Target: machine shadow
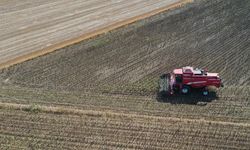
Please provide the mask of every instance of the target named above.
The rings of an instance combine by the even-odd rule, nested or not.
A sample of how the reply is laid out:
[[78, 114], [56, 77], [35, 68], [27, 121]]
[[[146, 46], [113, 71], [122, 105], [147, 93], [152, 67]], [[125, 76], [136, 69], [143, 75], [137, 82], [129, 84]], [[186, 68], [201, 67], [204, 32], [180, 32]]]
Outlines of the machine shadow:
[[215, 91], [210, 91], [209, 95], [208, 96], [204, 96], [202, 95], [200, 90], [191, 90], [193, 91], [189, 94], [185, 95], [181, 94], [169, 95], [162, 95], [162, 94], [158, 92], [157, 96], [157, 100], [158, 102], [174, 104], [180, 104], [197, 105], [202, 106], [207, 104], [207, 103], [211, 102], [216, 99], [218, 99], [218, 97]]

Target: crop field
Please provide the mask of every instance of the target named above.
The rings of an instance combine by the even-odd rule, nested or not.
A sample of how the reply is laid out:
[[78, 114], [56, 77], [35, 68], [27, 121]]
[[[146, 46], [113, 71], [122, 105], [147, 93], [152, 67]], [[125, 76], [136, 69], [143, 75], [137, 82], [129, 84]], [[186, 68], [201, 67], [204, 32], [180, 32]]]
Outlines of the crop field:
[[153, 15], [184, 4], [191, 0], [135, 0], [131, 1], [123, 0], [116, 1], [112, 0], [90, 0], [86, 1], [80, 0], [45, 0], [37, 2], [37, 0], [25, 0], [21, 1], [13, 0], [0, 0], [0, 16], [1, 20], [0, 25], [0, 68], [5, 68], [11, 65], [15, 64], [43, 55], [66, 46], [101, 34], [122, 26], [148, 17]]
[[[250, 27], [250, 0], [195, 0], [194, 2], [186, 5], [151, 17], [93, 38], [61, 49], [52, 53], [0, 70], [0, 149], [7, 149], [246, 149], [250, 149]], [[214, 90], [209, 97], [202, 97], [197, 93], [187, 96], [159, 97], [157, 92], [159, 76], [176, 68], [188, 65], [206, 68], [211, 72], [218, 72], [223, 80], [225, 87]]]

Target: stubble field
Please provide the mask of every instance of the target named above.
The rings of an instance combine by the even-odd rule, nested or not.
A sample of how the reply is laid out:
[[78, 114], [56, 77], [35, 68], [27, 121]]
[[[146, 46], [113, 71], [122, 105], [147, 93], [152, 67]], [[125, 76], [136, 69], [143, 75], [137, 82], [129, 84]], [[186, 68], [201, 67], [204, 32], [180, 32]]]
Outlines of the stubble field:
[[[250, 105], [249, 101], [250, 93], [250, 11], [250, 2], [246, 0], [198, 0], [193, 3], [146, 19], [86, 41], [70, 46], [49, 54], [0, 71], [0, 106], [1, 120], [0, 129], [1, 149], [40, 148], [56, 149], [60, 148], [69, 149], [175, 149], [250, 149]], [[171, 97], [162, 99], [157, 96], [158, 79], [161, 74], [186, 65], [208, 68], [212, 72], [218, 72], [223, 79], [225, 87], [218, 90], [214, 95], [205, 98], [198, 95]]]

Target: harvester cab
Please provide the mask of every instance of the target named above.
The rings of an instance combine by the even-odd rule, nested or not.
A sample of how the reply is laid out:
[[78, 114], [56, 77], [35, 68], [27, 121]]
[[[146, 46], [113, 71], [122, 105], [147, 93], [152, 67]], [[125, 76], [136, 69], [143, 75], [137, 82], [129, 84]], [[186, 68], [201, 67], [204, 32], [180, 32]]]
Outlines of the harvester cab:
[[201, 89], [203, 95], [205, 96], [209, 95], [208, 87], [212, 86], [218, 88], [223, 86], [222, 81], [218, 74], [219, 73], [210, 73], [206, 71], [208, 70], [198, 69], [199, 68], [194, 69], [193, 67], [187, 66], [186, 67], [175, 69], [170, 73], [162, 75], [160, 78], [159, 88], [159, 92], [164, 95], [171, 95], [179, 93], [184, 94], [186, 94], [191, 93], [192, 89]]

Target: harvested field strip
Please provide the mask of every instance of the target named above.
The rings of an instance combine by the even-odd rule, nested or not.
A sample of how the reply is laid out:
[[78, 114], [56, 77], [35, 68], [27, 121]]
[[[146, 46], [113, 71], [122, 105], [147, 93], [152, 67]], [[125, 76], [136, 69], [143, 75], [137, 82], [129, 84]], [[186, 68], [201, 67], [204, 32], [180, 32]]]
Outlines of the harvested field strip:
[[[176, 99], [170, 101], [165, 103], [155, 101], [155, 96], [151, 97], [128, 95], [118, 95], [95, 93], [61, 93], [49, 91], [39, 91], [28, 89], [23, 89], [15, 90], [6, 88], [5, 90], [0, 90], [0, 101], [3, 103], [9, 103], [37, 105], [53, 106], [57, 107], [58, 106], [69, 107], [75, 109], [91, 109], [103, 111], [104, 110], [111, 110], [116, 112], [120, 112], [129, 113], [129, 112], [152, 116], [153, 115], [167, 117], [175, 117], [199, 119], [199, 118], [220, 120], [222, 121], [243, 122], [248, 123], [249, 119], [248, 115], [250, 114], [249, 109], [250, 105], [248, 97], [237, 98], [237, 96], [229, 97], [220, 97], [205, 106], [197, 106], [193, 104], [185, 105], [185, 103], [193, 99], [199, 99], [202, 97], [184, 97]], [[235, 91], [232, 87], [231, 90]], [[171, 105], [171, 101], [174, 103]], [[227, 93], [227, 91], [223, 91]], [[204, 98], [200, 100], [204, 100]], [[181, 102], [180, 104], [177, 103]]]
[[[151, 116], [168, 117], [186, 118], [189, 119], [203, 119], [219, 121], [229, 121], [235, 123], [249, 123], [249, 119], [245, 118], [247, 117], [247, 115], [240, 117], [238, 115], [234, 117], [229, 116], [231, 115], [225, 114], [227, 115], [219, 113], [217, 114], [213, 113], [213, 115], [217, 115], [216, 116], [212, 116], [212, 114], [211, 114], [204, 115], [203, 112], [196, 111], [198, 112], [194, 113], [187, 112], [186, 115], [184, 112], [180, 112], [174, 111], [168, 113], [164, 112], [148, 111], [139, 112], [134, 110], [124, 109], [121, 108], [121, 109], [118, 108], [114, 109], [106, 107], [99, 107], [85, 106], [80, 107], [78, 104], [78, 106], [70, 107], [70, 109], [75, 109], [86, 110], [93, 109], [99, 111], [112, 111], [122, 113], [134, 113], [138, 114]], [[37, 108], [28, 107], [30, 108], [27, 108], [27, 111], [32, 110], [30, 111], [39, 111], [39, 107], [38, 110], [37, 109]], [[64, 105], [59, 105], [55, 106], [47, 106], [50, 107], [59, 107], [57, 106], [63, 107], [67, 107]], [[203, 113], [200, 115], [198, 115], [195, 113]], [[33, 105], [35, 106], [39, 105], [38, 103], [37, 105]], [[40, 105], [42, 104], [44, 103], [40, 103]], [[233, 110], [236, 111], [238, 110]]]
[[[72, 115], [68, 116], [64, 114], [59, 115], [47, 113], [29, 113], [29, 115], [26, 113], [18, 110], [19, 119], [15, 119], [15, 112], [9, 113], [3, 112], [1, 108], [1, 120], [4, 119], [0, 126], [1, 132], [1, 136], [14, 136], [18, 139], [19, 138], [32, 140], [32, 139], [40, 143], [53, 146], [52, 142], [55, 141], [64, 147], [73, 146], [77, 146], [88, 147], [92, 144], [97, 147], [106, 146], [123, 147], [143, 149], [151, 146], [156, 149], [164, 149], [168, 145], [169, 149], [193, 147], [200, 148], [209, 146], [211, 148], [236, 148], [239, 143], [242, 147], [246, 149], [248, 145], [248, 136], [249, 126], [238, 126], [234, 124], [211, 122], [204, 122], [204, 120], [184, 120], [177, 118], [151, 117], [140, 115], [122, 114], [116, 113], [108, 115], [104, 112], [104, 116], [100, 115], [99, 113], [103, 114], [103, 112], [98, 112], [99, 115], [89, 115], [95, 111], [88, 113], [84, 112], [79, 116]], [[228, 137], [229, 143], [225, 143], [224, 137]], [[203, 139], [202, 143], [197, 141], [196, 138]], [[25, 121], [19, 121], [22, 117]], [[230, 126], [230, 131], [226, 126]]]
[[[124, 117], [128, 117], [128, 115], [120, 113], [108, 112], [91, 111], [85, 110], [81, 110], [73, 109], [62, 107], [54, 107], [42, 106], [38, 106], [38, 110], [37, 111], [46, 113], [63, 114], [82, 115], [101, 116], [99, 117], [106, 116], [111, 116]], [[130, 117], [134, 117], [139, 116], [139, 118], [143, 118], [155, 120], [156, 119], [162, 120], [179, 121], [189, 122], [202, 123], [226, 125], [240, 126], [245, 127], [250, 127], [250, 124], [246, 123], [241, 123], [225, 122], [221, 121], [205, 120], [202, 119], [200, 120], [178, 118], [174, 118], [168, 117], [169, 118], [163, 117], [150, 116], [142, 115], [137, 115], [129, 114]], [[3, 109], [9, 109], [20, 110], [29, 111], [29, 109], [33, 106], [31, 105], [18, 104], [8, 103], [0, 103], [0, 108]]]
[[[107, 140], [111, 140], [115, 142], [108, 143], [96, 142], [95, 145], [99, 145], [106, 144], [108, 145], [114, 143], [118, 143], [123, 145], [123, 147], [126, 147], [126, 142], [122, 142], [122, 140], [126, 140], [130, 138], [130, 139], [139, 140], [151, 141], [154, 140], [150, 138], [138, 139], [134, 138], [132, 134], [132, 136], [127, 136], [125, 135], [129, 133], [127, 132], [121, 132], [119, 128], [119, 130], [120, 134], [124, 134], [124, 136], [118, 140], [119, 139], [112, 139], [114, 138], [106, 139]], [[52, 140], [55, 138], [60, 141], [64, 141], [66, 140], [71, 141], [75, 143], [76, 143], [77, 140], [83, 136], [76, 137], [78, 136], [73, 137], [69, 137], [60, 135], [52, 136], [49, 135], [45, 137], [48, 138], [51, 140]], [[85, 138], [86, 142], [84, 143], [78, 142], [77, 145], [86, 145], [87, 141], [96, 139], [101, 136], [107, 136], [107, 134], [102, 132], [102, 134], [98, 133], [91, 133], [93, 132], [88, 133], [88, 131], [84, 134], [87, 135], [91, 134], [92, 137], [90, 138]], [[161, 145], [159, 143], [165, 142], [167, 142], [171, 143], [171, 141], [163, 140], [157, 140], [158, 143], [156, 143], [152, 142], [144, 145], [145, 146], [151, 146], [155, 148], [162, 148]], [[195, 143], [187, 142], [173, 142], [176, 144], [191, 144], [194, 146], [206, 146], [206, 144]], [[44, 137], [43, 136], [27, 135], [27, 136], [20, 133], [19, 134], [22, 135], [24, 137], [29, 137], [33, 138], [44, 139]], [[216, 142], [220, 142], [220, 138], [221, 139], [228, 134], [218, 136], [217, 138], [213, 138]], [[129, 145], [129, 147], [143, 147], [139, 144], [132, 144], [134, 145]], [[114, 134], [108, 134], [109, 137], [116, 136], [117, 136], [117, 131], [116, 129]], [[202, 138], [202, 136], [200, 137], [196, 135], [200, 133], [198, 132], [193, 135], [190, 136], [197, 136], [197, 138]], [[185, 135], [186, 130], [184, 133], [180, 132], [180, 134], [184, 134], [181, 136], [189, 136], [191, 135]], [[221, 146], [212, 145], [210, 147], [219, 147]], [[18, 135], [17, 131], [12, 134], [13, 135]], [[160, 138], [168, 138], [168, 136], [163, 136]], [[238, 143], [236, 142], [235, 142], [231, 144], [233, 145]], [[235, 146], [231, 146], [231, 148], [236, 148]], [[181, 137], [180, 139], [176, 138], [176, 140], [181, 140]], [[12, 133], [8, 133], [7, 135], [12, 135], [10, 134]], [[144, 134], [142, 133], [138, 132], [140, 133], [138, 134]], [[208, 141], [211, 142], [215, 142], [213, 141]], [[243, 141], [242, 144], [245, 144]], [[17, 128], [21, 128], [19, 127], [17, 126]], [[110, 131], [108, 130], [108, 132], [112, 132]], [[75, 133], [73, 134], [77, 134], [79, 133]]]
[[[1, 62], [0, 68], [5, 68], [12, 65], [40, 56], [54, 51], [69, 45], [74, 44], [89, 38], [99, 35], [120, 27], [125, 25], [130, 24], [136, 21], [141, 20], [146, 18], [157, 14], [167, 10], [172, 9], [176, 7], [179, 7], [187, 3], [193, 1], [191, 0], [181, 0], [183, 1], [178, 1], [174, 3], [169, 4], [167, 7], [158, 7], [157, 9], [146, 12], [143, 14], [139, 13], [139, 15], [135, 15], [135, 17], [131, 17], [127, 19], [120, 21], [112, 23], [114, 24], [105, 25], [102, 27], [97, 26], [97, 29], [91, 32], [88, 32], [80, 36], [81, 37], [74, 38], [74, 36], [70, 38], [68, 37], [63, 40], [61, 40], [65, 42], [58, 41], [56, 40], [59, 38], [52, 39], [52, 41], [57, 41], [51, 45], [53, 46], [47, 46], [51, 44], [51, 42], [46, 44], [44, 44], [48, 47], [43, 47], [42, 46], [43, 50], [39, 50], [38, 48], [34, 48], [28, 52], [21, 52], [24, 54], [14, 54], [15, 57], [11, 56], [10, 56], [9, 60], [4, 58], [5, 62]], [[61, 30], [57, 28], [56, 31], [52, 32], [52, 35], [62, 31], [65, 31], [65, 25]], [[38, 33], [39, 37], [30, 37], [33, 39], [38, 39], [47, 35], [49, 33], [44, 33], [44, 35], [39, 34]], [[145, 8], [153, 6], [156, 2], [149, 3], [144, 6]], [[41, 43], [46, 43], [48, 39], [46, 39], [38, 41]], [[134, 10], [130, 10], [130, 12], [134, 12], [133, 11], [138, 13], [138, 8], [134, 8]], [[23, 49], [29, 49], [30, 46], [23, 46]], [[78, 33], [73, 33], [70, 30], [69, 35], [73, 35]], [[122, 13], [126, 14], [128, 11], [127, 9], [126, 12], [118, 12], [122, 14]], [[73, 29], [77, 25], [75, 24], [70, 26], [72, 26]], [[136, 5], [135, 4], [131, 4], [130, 8], [131, 7]], [[127, 7], [123, 5], [122, 4], [121, 8]], [[51, 25], [46, 24], [46, 26], [50, 27]], [[101, 12], [101, 14], [105, 14], [105, 12]], [[93, 28], [93, 24], [89, 26]], [[72, 16], [76, 18], [77, 15]], [[38, 27], [43, 29], [45, 27]], [[110, 6], [109, 4], [109, 8], [113, 8]], [[111, 11], [115, 13], [115, 10]], [[63, 19], [65, 23], [65, 18], [63, 18]], [[53, 20], [53, 23], [55, 23], [55, 20]], [[23, 42], [19, 44], [17, 45], [19, 45], [23, 43]], [[79, 27], [81, 25], [79, 24], [78, 24]], [[98, 23], [98, 19], [96, 22]], [[89, 29], [87, 28], [85, 27], [85, 29]], [[140, 4], [142, 3], [141, 1]], [[117, 9], [120, 10], [122, 9]], [[68, 19], [71, 20], [73, 19]], [[35, 44], [38, 45], [40, 44]]]

